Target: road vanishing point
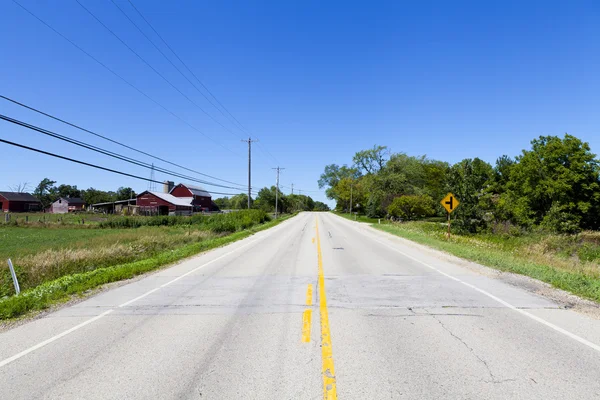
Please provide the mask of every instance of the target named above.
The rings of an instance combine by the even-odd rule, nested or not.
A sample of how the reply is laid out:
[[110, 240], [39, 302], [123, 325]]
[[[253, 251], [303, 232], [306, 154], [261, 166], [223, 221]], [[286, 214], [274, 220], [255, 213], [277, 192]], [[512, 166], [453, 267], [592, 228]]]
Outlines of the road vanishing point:
[[277, 226], [227, 246], [196, 256], [169, 268], [119, 286], [0, 333], [0, 399], [428, 399], [600, 399], [600, 322], [493, 274], [485, 274], [462, 261], [329, 213], [302, 213]]

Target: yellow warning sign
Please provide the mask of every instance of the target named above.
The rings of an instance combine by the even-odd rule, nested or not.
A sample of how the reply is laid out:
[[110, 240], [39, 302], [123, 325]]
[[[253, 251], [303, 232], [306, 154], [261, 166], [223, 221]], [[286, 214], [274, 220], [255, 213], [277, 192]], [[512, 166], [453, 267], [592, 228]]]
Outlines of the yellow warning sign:
[[460, 203], [456, 197], [451, 193], [448, 193], [445, 197], [441, 202], [442, 206], [446, 209], [448, 213], [451, 213], [457, 208]]

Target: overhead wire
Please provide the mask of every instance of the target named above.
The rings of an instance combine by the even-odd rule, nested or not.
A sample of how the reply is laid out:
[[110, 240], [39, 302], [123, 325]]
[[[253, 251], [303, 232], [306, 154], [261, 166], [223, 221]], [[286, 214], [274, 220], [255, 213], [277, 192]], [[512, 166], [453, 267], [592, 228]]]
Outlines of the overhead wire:
[[174, 172], [163, 168], [151, 165], [142, 161], [118, 154], [84, 142], [47, 130], [31, 124], [0, 114], [0, 119], [38, 132], [54, 138], [56, 138], [87, 149], [136, 165], [163, 173], [167, 175], [189, 180], [195, 182], [210, 186], [239, 190], [246, 190], [242, 187], [232, 187], [201, 180]]
[[[0, 138], [0, 142], [28, 150], [43, 154], [72, 162], [83, 165], [102, 170], [146, 181], [160, 184], [164, 182], [162, 182], [132, 174], [117, 170], [78, 160], [60, 155], [31, 147], [10, 141]], [[232, 193], [210, 192], [213, 194], [228, 195], [236, 195], [236, 193]]]
[[200, 175], [205, 176], [209, 178], [238, 186], [242, 186], [246, 185], [226, 180], [209, 175], [180, 165], [138, 149], [115, 140], [77, 125], [55, 116], [47, 113], [8, 97], [0, 94], [0, 98], [6, 100], [22, 107], [40, 114], [75, 128], [123, 147], [141, 154], [188, 171]]
[[[146, 34], [129, 16], [117, 3], [115, 0], [110, 0], [117, 8], [129, 21], [153, 46], [185, 79], [214, 107], [226, 118], [229, 120], [225, 114], [211, 101], [211, 99], [202, 92], [171, 60]], [[211, 115], [207, 113], [204, 109], [201, 109], [204, 113], [230, 133], [235, 136], [235, 134], [223, 125]], [[233, 124], [236, 128], [241, 129], [234, 124]]]
[[[241, 123], [218, 99], [200, 79], [196, 75], [159, 33], [135, 5], [131, 0], [128, 0], [131, 6], [159, 38], [163, 43], [173, 54], [185, 68], [207, 92], [226, 112], [239, 126], [242, 131], [254, 137]], [[181, 72], [147, 36], [143, 32], [127, 15], [115, 2], [114, 0], [111, 0], [132, 23], [154, 46], [164, 57], [168, 59], [175, 68], [181, 73]], [[259, 142], [259, 148], [275, 161], [278, 165], [280, 163], [275, 156], [274, 156]], [[225, 116], [227, 116], [213, 103], [192, 83], [193, 86], [216, 108]]]
[[219, 121], [217, 120], [183, 92], [161, 73], [148, 62], [119, 36], [105, 24], [90, 10], [83, 5], [79, 0], [75, 0], [78, 4], [100, 24], [119, 41], [131, 52], [136, 56], [154, 72], [161, 78], [169, 85], [185, 98], [192, 104], [224, 129], [230, 133], [238, 138], [233, 132]]
[[239, 126], [242, 130], [248, 133], [246, 129], [239, 121], [218, 99], [208, 88], [196, 75], [179, 56], [174, 50], [158, 32], [148, 20], [144, 16], [131, 0], [127, 0], [130, 4], [137, 13], [145, 22], [160, 39], [165, 45], [175, 56], [181, 63], [186, 69], [198, 82], [207, 92], [231, 117]]
[[199, 133], [214, 143], [226, 150], [239, 157], [239, 154], [226, 147], [209, 136], [202, 131], [179, 116], [145, 93], [105, 64], [78, 45], [53, 27], [25, 7], [16, 0], [13, 0], [13, 2], [54, 32], [97, 63], [128, 85], [148, 99], [195, 131]]

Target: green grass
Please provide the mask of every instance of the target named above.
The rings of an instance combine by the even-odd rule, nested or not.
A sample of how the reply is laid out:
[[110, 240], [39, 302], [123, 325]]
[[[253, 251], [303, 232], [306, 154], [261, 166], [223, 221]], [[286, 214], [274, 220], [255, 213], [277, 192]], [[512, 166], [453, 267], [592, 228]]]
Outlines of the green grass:
[[548, 283], [556, 287], [588, 299], [600, 302], [600, 232], [589, 232], [572, 236], [535, 233], [518, 236], [484, 234], [467, 236], [453, 235], [449, 240], [444, 236], [445, 225], [438, 223], [410, 222], [384, 225], [372, 224], [374, 228], [405, 238], [474, 262], [503, 271], [525, 275]]
[[200, 242], [249, 228], [267, 221], [269, 217], [263, 212], [252, 210], [235, 213], [210, 216], [141, 218], [147, 226], [132, 228], [130, 222], [122, 223], [122, 218], [113, 219], [115, 226], [129, 226], [129, 228], [102, 228], [100, 224], [87, 230], [73, 225], [47, 225], [43, 226], [31, 225], [18, 226], [10, 225], [0, 226], [0, 259], [4, 265], [0, 270], [0, 298], [14, 294], [12, 282], [5, 260], [10, 257], [15, 267], [21, 288], [27, 290], [43, 283], [66, 275], [87, 272], [97, 269], [145, 259], [167, 250], [172, 250], [188, 244]]
[[107, 283], [134, 277], [210, 249], [225, 245], [252, 235], [257, 232], [274, 226], [291, 217], [291, 215], [224, 236], [210, 238], [194, 243], [184, 245], [171, 250], [160, 252], [150, 257], [140, 260], [123, 264], [100, 268], [85, 272], [70, 274], [41, 284], [16, 296], [8, 297], [0, 300], [0, 319], [8, 319], [18, 317], [33, 311], [46, 309], [52, 305], [67, 301], [74, 295], [79, 294]]

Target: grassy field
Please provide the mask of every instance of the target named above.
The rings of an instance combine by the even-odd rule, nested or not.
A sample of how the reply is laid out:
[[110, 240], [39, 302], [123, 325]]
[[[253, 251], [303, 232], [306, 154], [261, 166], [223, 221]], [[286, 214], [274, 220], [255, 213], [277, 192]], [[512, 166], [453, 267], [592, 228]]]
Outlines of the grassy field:
[[1, 214], [0, 227], [10, 225], [67, 225], [96, 225], [102, 222], [117, 218], [120, 218], [120, 215], [93, 213], [71, 213], [63, 214], [39, 213], [10, 213], [10, 220], [7, 224], [5, 220], [5, 214]]
[[529, 276], [551, 284], [556, 287], [589, 299], [600, 302], [600, 232], [584, 232], [577, 235], [559, 235], [539, 233], [524, 234], [517, 236], [511, 235], [483, 234], [464, 236], [453, 234], [449, 240], [445, 235], [446, 225], [442, 223], [422, 222], [407, 222], [382, 225], [372, 224], [373, 227], [405, 238], [496, 269]]
[[5, 260], [10, 257], [16, 269], [22, 291], [37, 287], [43, 283], [74, 274], [80, 274], [117, 265], [132, 263], [156, 257], [163, 253], [183, 248], [189, 245], [211, 243], [220, 238], [258, 226], [270, 220], [265, 213], [255, 210], [209, 216], [179, 217], [136, 217], [133, 226], [130, 218], [119, 217], [85, 228], [81, 226], [68, 224], [48, 224], [40, 226], [36, 224], [16, 225], [0, 225], [0, 259], [3, 265], [0, 269], [0, 299], [14, 294], [14, 289], [8, 268]]

